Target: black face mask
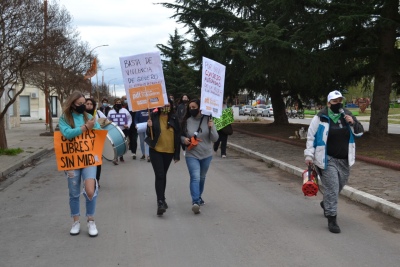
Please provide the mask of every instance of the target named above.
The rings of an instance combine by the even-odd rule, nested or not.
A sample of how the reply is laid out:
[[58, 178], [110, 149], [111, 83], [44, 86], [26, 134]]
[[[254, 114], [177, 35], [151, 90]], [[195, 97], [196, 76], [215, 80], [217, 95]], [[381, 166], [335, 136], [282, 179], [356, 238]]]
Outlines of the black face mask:
[[192, 117], [196, 117], [199, 113], [199, 109], [190, 109], [189, 111]]
[[118, 110], [122, 108], [122, 104], [115, 104], [115, 109], [119, 109]]
[[86, 109], [86, 112], [92, 115], [94, 114], [94, 109], [89, 109], [91, 110]]
[[343, 109], [343, 107], [342, 103], [339, 103], [335, 104], [331, 104], [330, 109], [335, 113], [339, 113], [339, 111], [342, 107]]
[[80, 114], [83, 114], [85, 112], [86, 108], [86, 107], [85, 105], [81, 105], [79, 106], [75, 106], [75, 111]]

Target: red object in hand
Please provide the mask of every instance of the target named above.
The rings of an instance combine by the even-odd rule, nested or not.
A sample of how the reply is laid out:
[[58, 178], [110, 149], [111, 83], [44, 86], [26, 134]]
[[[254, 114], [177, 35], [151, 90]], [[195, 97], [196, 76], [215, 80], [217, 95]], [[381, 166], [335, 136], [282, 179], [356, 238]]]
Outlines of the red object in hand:
[[198, 145], [198, 143], [202, 141], [201, 139], [197, 138], [196, 138], [193, 136], [192, 138], [191, 136], [190, 143], [187, 148], [188, 150], [188, 151], [192, 149], [194, 147]]
[[316, 171], [311, 169], [311, 166], [309, 166], [308, 170], [306, 170], [304, 171], [302, 176], [303, 178], [303, 183], [302, 190], [305, 196], [309, 197], [318, 195], [317, 194], [319, 189], [317, 178], [317, 175]]

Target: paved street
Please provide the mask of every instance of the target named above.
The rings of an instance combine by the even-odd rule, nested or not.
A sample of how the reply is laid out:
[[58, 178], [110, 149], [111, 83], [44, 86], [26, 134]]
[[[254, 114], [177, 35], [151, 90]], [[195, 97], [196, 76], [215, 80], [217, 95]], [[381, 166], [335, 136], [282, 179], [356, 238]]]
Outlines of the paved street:
[[[154, 177], [151, 164], [143, 161], [127, 159], [126, 163], [115, 166], [108, 162], [104, 162], [96, 218], [99, 234], [96, 238], [88, 237], [84, 217], [81, 218], [81, 235], [69, 236], [70, 225], [67, 182], [62, 172], [57, 171], [53, 153], [49, 154], [34, 165], [13, 173], [0, 192], [0, 233], [1, 237], [0, 256], [2, 267], [47, 266], [184, 266], [398, 266], [400, 261], [400, 226], [397, 220], [343, 198], [340, 199], [338, 221], [343, 233], [336, 235], [327, 231], [327, 223], [319, 206], [320, 196], [306, 199], [301, 192], [301, 180], [297, 177], [229, 149], [227, 158], [214, 157], [207, 179], [204, 197], [206, 204], [199, 215], [194, 215], [191, 210], [187, 169], [184, 160], [172, 166], [169, 172], [166, 195], [169, 208], [163, 217], [157, 217], [154, 187]], [[82, 202], [81, 212], [86, 211]]]

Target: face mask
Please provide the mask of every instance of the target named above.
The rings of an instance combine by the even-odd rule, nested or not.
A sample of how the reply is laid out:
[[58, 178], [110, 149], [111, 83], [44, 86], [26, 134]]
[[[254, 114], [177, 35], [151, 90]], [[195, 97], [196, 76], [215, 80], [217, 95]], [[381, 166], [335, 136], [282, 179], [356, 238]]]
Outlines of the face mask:
[[86, 112], [92, 115], [94, 114], [94, 109], [89, 109], [91, 110], [86, 109]]
[[107, 107], [108, 105], [108, 103], [102, 103], [103, 108], [104, 107]]
[[342, 103], [338, 103], [336, 104], [331, 104], [330, 109], [335, 113], [339, 113], [339, 108], [340, 110], [343, 106]]
[[122, 104], [115, 104], [115, 109], [121, 109], [122, 108]]
[[86, 108], [86, 107], [85, 105], [81, 105], [79, 106], [75, 106], [75, 111], [80, 114], [83, 114], [85, 112]]
[[189, 101], [187, 100], [183, 100], [183, 103], [187, 103]]
[[124, 100], [124, 103], [127, 104], [127, 100]]
[[199, 113], [199, 109], [190, 109], [189, 111], [192, 117], [196, 117]]

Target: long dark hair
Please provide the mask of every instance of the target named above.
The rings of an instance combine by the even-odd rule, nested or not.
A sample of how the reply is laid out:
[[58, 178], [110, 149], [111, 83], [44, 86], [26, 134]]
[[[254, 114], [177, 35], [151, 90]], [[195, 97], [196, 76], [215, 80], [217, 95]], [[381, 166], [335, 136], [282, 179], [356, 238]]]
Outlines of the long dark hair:
[[86, 100], [85, 105], [87, 102], [91, 102], [93, 106], [93, 109], [90, 113], [88, 110], [85, 111], [91, 114], [92, 116], [94, 115], [94, 111], [96, 110], [97, 105], [96, 101], [92, 98], [86, 98]]
[[186, 108], [186, 112], [184, 118], [183, 117], [181, 128], [184, 133], [188, 132], [187, 131], [187, 119], [191, 117], [189, 104], [195, 102], [198, 106], [200, 110], [200, 100], [198, 99], [193, 99], [191, 100], [190, 100]]
[[188, 94], [183, 94], [180, 98], [178, 104], [179, 104], [183, 103], [183, 98], [185, 95], [188, 99], [189, 102], [190, 100], [190, 98]]

